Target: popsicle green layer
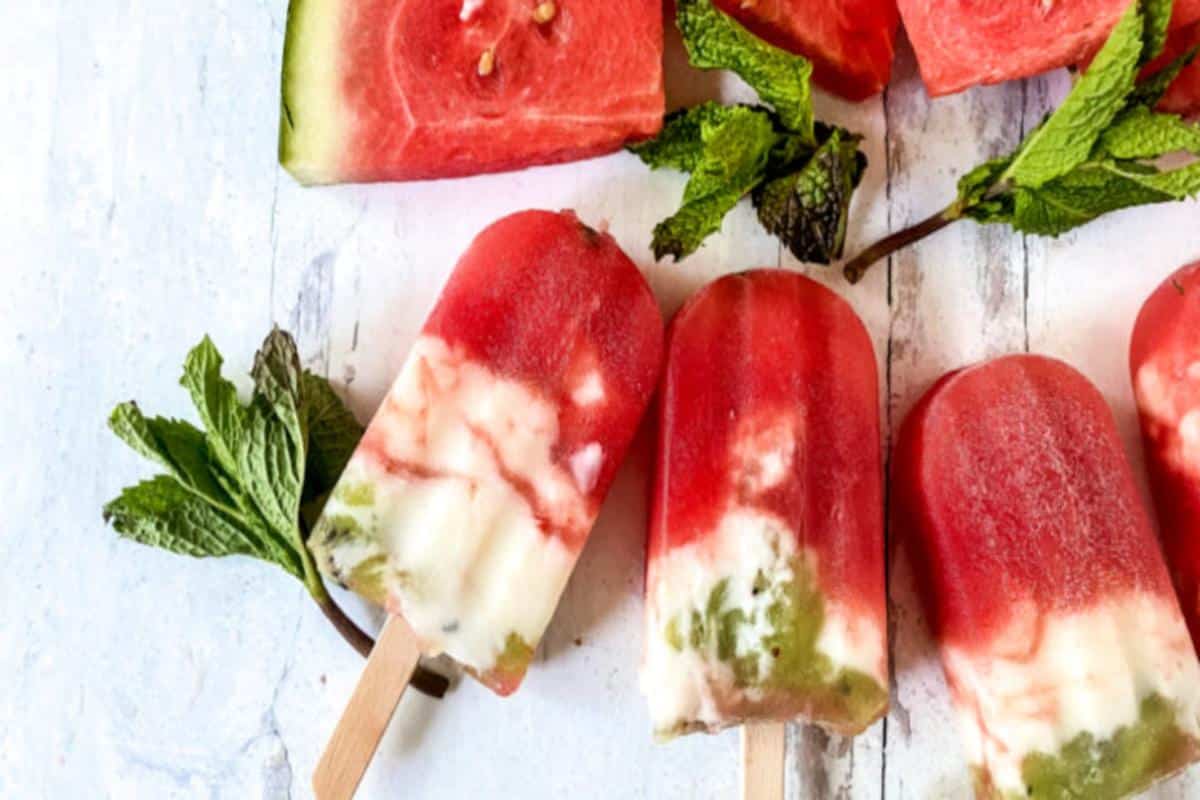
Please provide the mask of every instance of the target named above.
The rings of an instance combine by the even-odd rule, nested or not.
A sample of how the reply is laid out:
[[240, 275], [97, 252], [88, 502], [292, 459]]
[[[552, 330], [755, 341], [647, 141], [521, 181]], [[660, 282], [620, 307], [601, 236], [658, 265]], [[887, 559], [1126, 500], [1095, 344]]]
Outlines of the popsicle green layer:
[[1200, 670], [1177, 605], [1171, 597], [1139, 592], [1129, 592], [1080, 612], [1040, 616], [1032, 606], [1022, 611], [1019, 599], [1014, 624], [982, 652], [943, 647], [944, 663], [964, 725], [966, 747], [983, 797], [1014, 798], [1123, 798], [1178, 770], [1200, 757]]
[[429, 654], [445, 652], [480, 675], [493, 672], [520, 676], [551, 617], [579, 553], [564, 542], [581, 542], [593, 519], [585, 497], [604, 452], [600, 443], [589, 443], [566, 457], [571, 469], [564, 469], [554, 457], [558, 442], [558, 409], [529, 386], [504, 378], [428, 335], [418, 342], [331, 497], [310, 541], [322, 572], [368, 598], [404, 615]]
[[664, 738], [694, 730], [714, 731], [755, 715], [775, 717], [804, 714], [840, 730], [859, 731], [881, 714], [887, 704], [885, 639], [879, 621], [830, 604], [819, 589], [820, 567], [811, 553], [798, 550], [795, 535], [780, 518], [755, 510], [737, 507], [725, 515], [713, 535], [676, 549], [654, 561], [648, 574], [647, 647], [640, 679], [657, 735]]

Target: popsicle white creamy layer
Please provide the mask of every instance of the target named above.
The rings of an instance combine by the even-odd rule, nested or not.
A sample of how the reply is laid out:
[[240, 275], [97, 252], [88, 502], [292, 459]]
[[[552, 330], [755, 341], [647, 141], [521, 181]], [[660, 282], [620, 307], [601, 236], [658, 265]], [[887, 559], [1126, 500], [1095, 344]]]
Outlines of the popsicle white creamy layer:
[[428, 654], [446, 652], [501, 695], [515, 691], [550, 619], [652, 391], [657, 376], [662, 334], [661, 317], [643, 277], [610, 238], [587, 229], [570, 213], [524, 212], [499, 221], [479, 235], [458, 265], [422, 333], [327, 504], [311, 539], [324, 573], [407, 620]]

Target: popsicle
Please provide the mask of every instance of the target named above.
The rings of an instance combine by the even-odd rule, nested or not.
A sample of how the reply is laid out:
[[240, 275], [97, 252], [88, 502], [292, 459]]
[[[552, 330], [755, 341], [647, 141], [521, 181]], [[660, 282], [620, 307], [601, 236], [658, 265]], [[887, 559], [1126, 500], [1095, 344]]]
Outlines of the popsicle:
[[1174, 272], [1146, 301], [1135, 324], [1131, 343], [1130, 366], [1142, 430], [1146, 460], [1158, 514], [1165, 553], [1195, 645], [1200, 654], [1200, 261]]
[[885, 711], [888, 698], [881, 458], [876, 363], [868, 333], [849, 305], [829, 290], [802, 276], [779, 270], [759, 270], [720, 278], [689, 300], [671, 323], [660, 403], [646, 576], [645, 648], [640, 678], [656, 734], [663, 738], [694, 731], [714, 731], [746, 721], [807, 719], [845, 733], [861, 731]]
[[949, 374], [932, 388], [905, 420], [893, 461], [897, 531], [906, 543], [952, 695], [979, 798], [1122, 798], [1145, 788], [1200, 758], [1200, 671], [1163, 559], [1110, 410], [1087, 378], [1057, 359], [1015, 354]]
[[656, 384], [662, 347], [662, 318], [646, 281], [610, 236], [587, 228], [570, 212], [527, 211], [501, 219], [479, 234], [459, 262], [392, 387], [336, 487], [312, 536], [312, 547], [323, 573], [405, 619], [426, 654], [447, 653], [498, 694], [507, 695], [518, 688]]

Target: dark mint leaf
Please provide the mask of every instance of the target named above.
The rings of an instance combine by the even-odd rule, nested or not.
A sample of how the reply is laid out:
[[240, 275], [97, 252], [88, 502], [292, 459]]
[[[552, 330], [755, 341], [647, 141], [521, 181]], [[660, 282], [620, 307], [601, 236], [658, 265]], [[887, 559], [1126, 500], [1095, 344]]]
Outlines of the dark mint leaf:
[[812, 66], [806, 59], [770, 45], [752, 34], [731, 18], [714, 7], [710, 0], [676, 0], [677, 21], [692, 66], [703, 69], [728, 69], [742, 77], [779, 115], [786, 127], [814, 146], [815, 140], [810, 81]]
[[827, 264], [841, 257], [845, 237], [850, 201], [865, 164], [859, 162], [858, 137], [835, 129], [808, 162], [794, 172], [761, 184], [753, 194], [754, 203], [764, 228], [779, 238], [800, 261]]
[[334, 391], [327, 380], [307, 371], [302, 376], [303, 397], [309, 431], [309, 442], [305, 475], [304, 498], [310, 499], [322, 496], [332, 489], [345, 467], [365, 430]]
[[735, 108], [733, 113], [717, 124], [701, 124], [703, 151], [685, 188], [682, 207], [677, 213], [657, 225], [654, 231], [652, 246], [656, 259], [670, 254], [677, 260], [694, 252], [707, 237], [719, 229], [724, 215], [732, 208], [763, 179], [772, 148], [778, 140], [770, 118], [750, 108]]
[[1143, 46], [1144, 21], [1139, 2], [1134, 2], [1120, 20], [1100, 52], [1059, 108], [1025, 140], [1003, 177], [1028, 188], [1036, 188], [1049, 181], [1066, 174], [1087, 160], [1101, 134], [1125, 105], [1126, 99], [1133, 90]]
[[255, 357], [251, 374], [255, 383], [255, 397], [265, 401], [275, 416], [284, 426], [297, 448], [303, 448], [307, 440], [307, 426], [301, 396], [302, 371], [295, 343], [291, 336], [276, 327], [268, 336]]

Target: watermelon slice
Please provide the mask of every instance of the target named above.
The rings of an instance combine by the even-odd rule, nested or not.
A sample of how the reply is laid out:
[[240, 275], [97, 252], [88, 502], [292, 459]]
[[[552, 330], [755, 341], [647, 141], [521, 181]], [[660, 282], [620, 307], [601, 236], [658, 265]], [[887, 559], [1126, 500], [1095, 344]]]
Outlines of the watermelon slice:
[[814, 81], [824, 88], [851, 100], [861, 100], [879, 93], [888, 84], [894, 52], [894, 41], [899, 23], [899, 14], [895, 0], [714, 0], [718, 7], [735, 18], [757, 35], [779, 47], [803, 55], [814, 63]]
[[626, 140], [651, 136], [659, 130], [664, 110], [662, 8], [656, 0], [290, 0], [283, 65], [279, 161], [303, 184], [440, 178], [506, 170], [589, 157], [618, 149]]
[[[1159, 105], [1160, 110], [1187, 116], [1200, 114], [1200, 58], [1196, 58], [1180, 75], [1173, 83]], [[1148, 70], [1153, 70], [1164, 65], [1193, 47], [1200, 46], [1200, 22], [1172, 32], [1162, 56], [1148, 66]]]
[[[992, 84], [1033, 75], [1083, 61], [1099, 48], [1128, 6], [1131, 0], [899, 0], [900, 12], [918, 60], [920, 71], [930, 95], [937, 96], [958, 92], [975, 85]], [[1200, 20], [1200, 0], [1176, 0], [1172, 25], [1177, 28]]]

